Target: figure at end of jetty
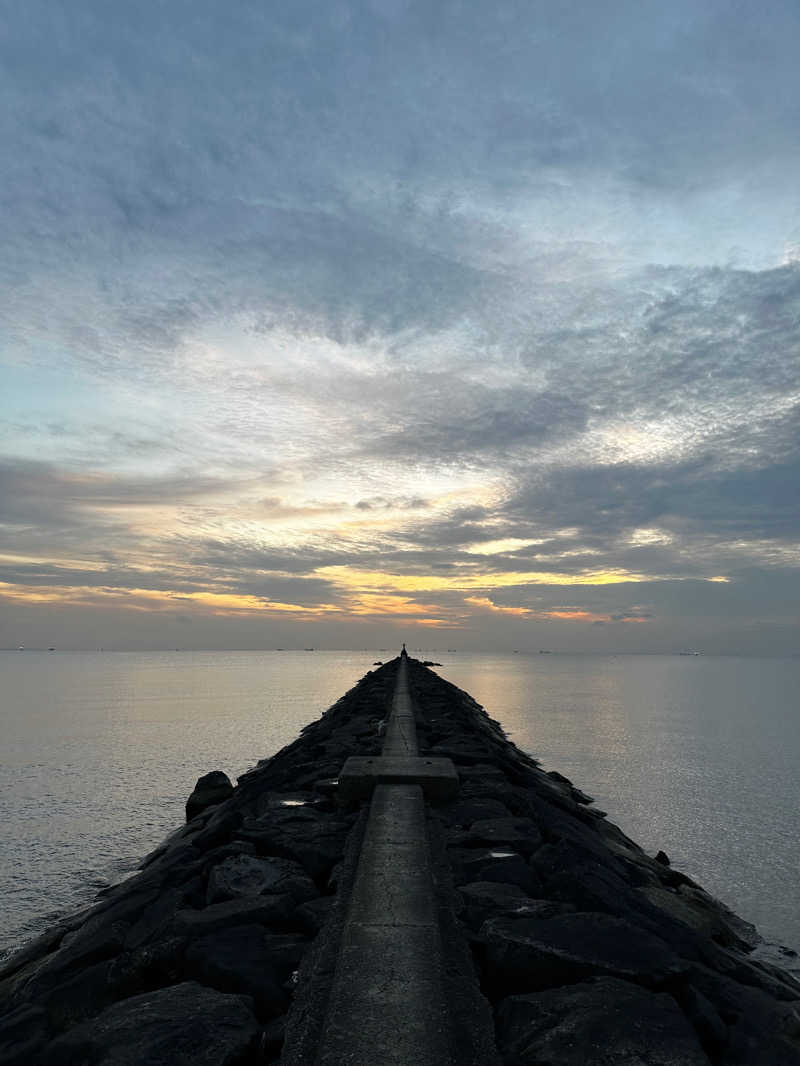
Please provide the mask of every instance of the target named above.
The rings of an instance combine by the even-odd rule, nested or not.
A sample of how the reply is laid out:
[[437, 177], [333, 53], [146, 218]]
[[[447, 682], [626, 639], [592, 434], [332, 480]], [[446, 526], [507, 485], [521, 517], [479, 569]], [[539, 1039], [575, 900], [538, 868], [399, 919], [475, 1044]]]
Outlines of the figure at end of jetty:
[[405, 642], [403, 642], [402, 646], [401, 657], [406, 657], [407, 655]]

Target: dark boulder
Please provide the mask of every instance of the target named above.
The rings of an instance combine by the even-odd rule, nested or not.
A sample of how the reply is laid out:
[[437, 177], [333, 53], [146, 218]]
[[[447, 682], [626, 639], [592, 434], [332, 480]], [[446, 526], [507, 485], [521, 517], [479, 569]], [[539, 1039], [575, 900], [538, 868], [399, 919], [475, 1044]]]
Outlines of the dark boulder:
[[653, 993], [622, 980], [600, 977], [562, 988], [554, 988], [532, 995], [512, 996], [501, 1003], [498, 1010], [498, 1038], [502, 1049], [511, 1061], [520, 1066], [587, 1066], [612, 1063], [616, 1066], [711, 1066], [691, 1026], [671, 996], [664, 993]]
[[41, 1066], [83, 1066], [102, 1062], [103, 1066], [234, 1066], [257, 1045], [259, 1029], [246, 997], [222, 994], [192, 982], [184, 983], [132, 997], [114, 1005], [91, 1021], [77, 1026], [51, 1043], [40, 1058]]
[[[189, 945], [184, 958], [184, 971], [187, 976], [224, 992], [244, 993], [253, 997], [258, 1017], [262, 1019], [275, 1017], [287, 1009], [289, 997], [283, 985], [291, 973], [298, 946], [298, 937], [267, 937], [260, 926], [246, 925], [219, 931], [200, 938]], [[288, 949], [292, 953], [289, 960], [285, 957]]]
[[234, 789], [230, 780], [224, 772], [217, 770], [201, 776], [197, 781], [194, 789], [186, 803], [186, 817], [188, 822], [209, 807], [228, 799], [233, 793]]
[[246, 855], [229, 856], [210, 870], [206, 900], [210, 904], [239, 897], [258, 896], [264, 894], [289, 894], [300, 903], [320, 895], [313, 883], [299, 864], [285, 858], [258, 858]]
[[505, 845], [522, 854], [529, 856], [542, 844], [542, 837], [534, 822], [524, 818], [502, 817], [476, 820], [469, 828], [458, 834], [454, 842], [465, 847], [494, 846]]
[[532, 898], [517, 884], [486, 881], [478, 881], [461, 886], [458, 891], [462, 904], [461, 914], [464, 921], [471, 930], [478, 931], [487, 918], [503, 915], [545, 919], [573, 911], [571, 905], [554, 901]]
[[459, 800], [437, 809], [437, 816], [448, 825], [470, 827], [475, 821], [497, 818], [509, 817], [510, 813], [507, 807], [502, 803], [493, 799], [487, 798], [482, 800]]
[[295, 912], [297, 920], [303, 930], [312, 936], [316, 936], [328, 920], [335, 902], [334, 896], [322, 896], [316, 899], [308, 901], [300, 905]]
[[663, 941], [622, 919], [599, 913], [576, 913], [556, 916], [546, 920], [505, 916], [489, 919], [480, 930], [480, 937], [485, 945], [489, 986], [499, 992], [530, 992], [579, 981], [590, 976], [614, 976], [657, 988], [685, 974], [687, 967]]
[[184, 908], [175, 914], [171, 929], [176, 935], [191, 937], [202, 936], [238, 925], [255, 924], [279, 928], [285, 926], [291, 919], [296, 907], [294, 899], [288, 893], [258, 896], [242, 896], [214, 904], [198, 910]]
[[47, 1041], [49, 1027], [46, 1011], [40, 1006], [23, 1005], [0, 1018], [0, 1062], [5, 1066], [29, 1066], [38, 1060]]

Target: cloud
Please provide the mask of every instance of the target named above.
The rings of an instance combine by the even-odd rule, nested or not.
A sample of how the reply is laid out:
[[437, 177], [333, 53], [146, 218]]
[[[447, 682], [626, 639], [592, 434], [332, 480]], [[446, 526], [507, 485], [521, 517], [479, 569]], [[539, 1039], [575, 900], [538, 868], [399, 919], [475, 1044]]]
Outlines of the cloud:
[[277, 6], [145, 1], [110, 20], [98, 0], [76, 0], [67, 14], [34, 0], [10, 18], [0, 49], [4, 201], [0, 211], [6, 453], [0, 470], [6, 584], [37, 593], [72, 588], [118, 616], [136, 599], [136, 610], [189, 596], [187, 611], [260, 611], [266, 602], [363, 621], [384, 615], [511, 640], [516, 628], [594, 621], [633, 640], [662, 640], [685, 619], [786, 621], [797, 574], [800, 264], [790, 250], [797, 244], [796, 6], [780, 0], [754, 15], [721, 2], [573, 4], [437, 5], [389, 0]]

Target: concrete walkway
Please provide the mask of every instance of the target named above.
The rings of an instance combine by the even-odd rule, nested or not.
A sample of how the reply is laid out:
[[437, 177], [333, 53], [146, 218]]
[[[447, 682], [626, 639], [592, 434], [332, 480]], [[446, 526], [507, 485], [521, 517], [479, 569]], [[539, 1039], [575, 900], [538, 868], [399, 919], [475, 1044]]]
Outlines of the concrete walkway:
[[[316, 1062], [320, 1066], [451, 1066], [452, 1062], [448, 1013], [442, 988], [442, 952], [431, 871], [423, 792], [420, 784], [378, 783], [374, 789], [367, 827], [348, 910], [322, 1038]], [[402, 655], [382, 755], [416, 757], [418, 753], [413, 708], [408, 690], [406, 659]]]

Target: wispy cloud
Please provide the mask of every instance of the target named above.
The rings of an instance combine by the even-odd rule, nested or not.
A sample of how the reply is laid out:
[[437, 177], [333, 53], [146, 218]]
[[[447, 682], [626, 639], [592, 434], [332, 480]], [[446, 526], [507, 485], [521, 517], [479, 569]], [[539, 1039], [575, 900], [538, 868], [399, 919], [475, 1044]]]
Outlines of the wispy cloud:
[[276, 642], [296, 625], [319, 625], [318, 643], [357, 640], [378, 625], [458, 629], [465, 641], [519, 645], [557, 630], [565, 646], [672, 647], [692, 625], [719, 633], [719, 646], [790, 650], [799, 573], [800, 284], [798, 190], [796, 6], [780, 0], [755, 14], [721, 3], [629, 4], [433, 6], [412, 0], [276, 5], [144, 2], [109, 16], [95, 0], [76, 0], [66, 12], [35, 0], [9, 17], [0, 49], [3, 282], [0, 292], [4, 374], [0, 589], [5, 627], [32, 626], [34, 605], [50, 605], [80, 638], [112, 623], [127, 641], [126, 610], [155, 618], [148, 639], [172, 642], [175, 613], [195, 623], [199, 641], [252, 642], [249, 618]]

